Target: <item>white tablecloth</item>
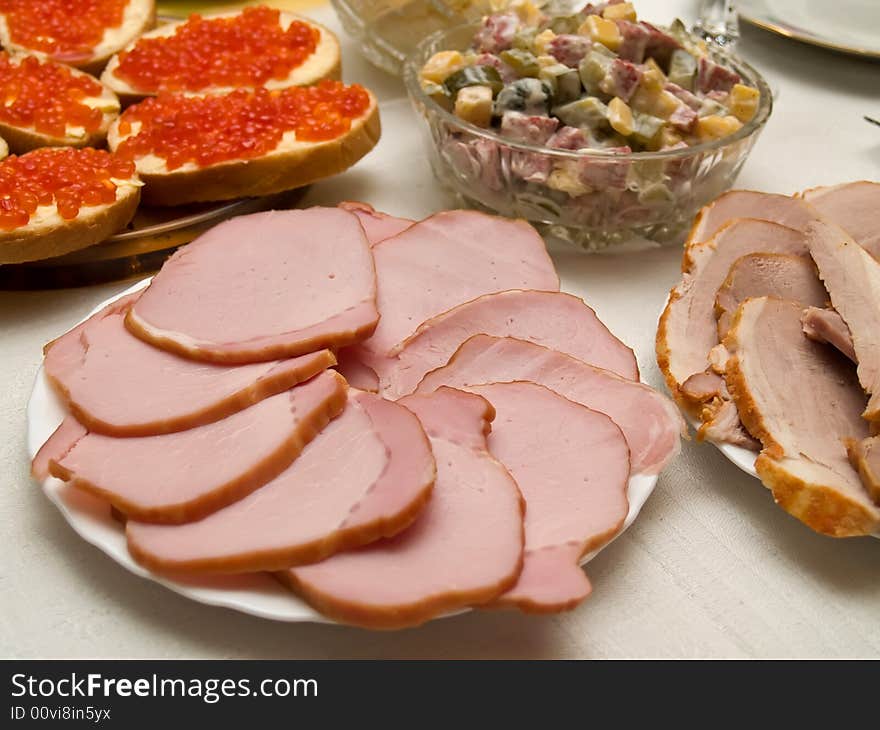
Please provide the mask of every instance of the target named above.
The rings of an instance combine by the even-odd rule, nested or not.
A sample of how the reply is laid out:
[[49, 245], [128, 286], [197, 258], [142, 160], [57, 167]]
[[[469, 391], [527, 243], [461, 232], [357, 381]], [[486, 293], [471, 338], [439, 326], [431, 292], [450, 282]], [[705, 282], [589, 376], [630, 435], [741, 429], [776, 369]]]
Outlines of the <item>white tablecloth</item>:
[[[687, 442], [679, 459], [667, 469], [637, 523], [590, 565], [595, 594], [577, 610], [556, 616], [531, 617], [509, 612], [475, 612], [403, 632], [378, 633], [333, 626], [279, 624], [197, 604], [130, 574], [78, 538], [29, 477], [25, 445], [25, 406], [44, 343], [68, 328], [95, 304], [126, 286], [119, 283], [82, 289], [0, 295], [0, 656], [43, 657], [431, 658], [521, 658], [751, 656], [880, 656], [880, 543], [871, 539], [835, 541], [815, 534], [776, 508], [761, 484], [739, 472], [711, 446]], [[880, 131], [861, 120], [864, 114], [880, 115], [880, 65], [825, 52], [744, 27], [741, 52], [766, 75], [776, 93], [775, 112], [738, 182], [742, 187], [789, 193], [815, 185], [880, 176]], [[419, 217], [446, 205], [423, 159], [417, 120], [407, 106], [400, 82], [365, 65], [349, 42], [344, 48], [346, 77], [372, 86], [383, 102], [384, 136], [378, 149], [345, 175], [313, 187], [306, 202], [331, 204], [343, 199], [363, 199], [391, 213]], [[572, 252], [555, 255], [565, 290], [585, 297], [609, 326], [636, 350], [645, 381], [663, 387], [653, 357], [655, 322], [667, 292], [678, 278], [679, 251], [671, 248], [633, 256], [586, 257]], [[691, 2], [638, 2], [643, 17], [664, 21], [677, 14], [693, 19]], [[339, 29], [329, 12], [317, 11], [319, 18]]]

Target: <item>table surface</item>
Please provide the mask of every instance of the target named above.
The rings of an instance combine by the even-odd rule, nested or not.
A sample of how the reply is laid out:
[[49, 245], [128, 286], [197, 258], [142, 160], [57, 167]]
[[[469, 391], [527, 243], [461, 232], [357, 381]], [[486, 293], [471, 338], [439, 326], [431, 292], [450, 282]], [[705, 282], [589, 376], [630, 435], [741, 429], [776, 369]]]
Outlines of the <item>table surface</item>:
[[[80, 289], [26, 293], [0, 292], [0, 541], [0, 657], [497, 658], [880, 656], [880, 543], [869, 538], [837, 541], [815, 534], [774, 506], [768, 492], [709, 445], [685, 442], [680, 458], [665, 471], [636, 524], [589, 565], [595, 594], [579, 608], [559, 616], [535, 617], [509, 612], [475, 612], [397, 633], [375, 633], [339, 626], [275, 623], [195, 603], [129, 573], [77, 537], [29, 477], [25, 441], [25, 408], [44, 343], [67, 329], [96, 304], [128, 285], [119, 283]], [[737, 183], [742, 187], [787, 193], [817, 185], [880, 176], [880, 132], [863, 121], [863, 114], [880, 115], [880, 65], [833, 54], [744, 26], [740, 52], [766, 75], [776, 95], [775, 111]], [[366, 65], [350, 42], [344, 42], [345, 78], [370, 85], [381, 99], [385, 134], [378, 149], [346, 174], [312, 187], [305, 202], [332, 204], [344, 199], [362, 199], [392, 213], [418, 218], [450, 203], [433, 181], [422, 154], [417, 120], [404, 100], [401, 82]], [[565, 290], [584, 297], [615, 332], [635, 349], [645, 381], [662, 388], [653, 353], [654, 328], [666, 294], [679, 276], [680, 252], [674, 248], [634, 255], [587, 257], [569, 251], [554, 254]], [[693, 20], [694, 2], [643, 0], [637, 4], [643, 17], [664, 21], [677, 15]], [[306, 12], [341, 32], [329, 8], [313, 1]], [[166, 9], [179, 10], [185, 3], [165, 3]]]

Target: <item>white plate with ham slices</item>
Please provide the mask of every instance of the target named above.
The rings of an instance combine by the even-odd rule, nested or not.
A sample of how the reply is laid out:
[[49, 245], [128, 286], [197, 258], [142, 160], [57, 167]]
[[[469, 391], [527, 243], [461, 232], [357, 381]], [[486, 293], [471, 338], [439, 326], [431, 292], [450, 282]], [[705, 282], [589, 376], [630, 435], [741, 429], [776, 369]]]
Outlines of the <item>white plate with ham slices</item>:
[[[98, 548], [132, 573], [155, 581], [186, 597], [205, 604], [229, 608], [263, 618], [292, 622], [331, 622], [267, 574], [247, 574], [227, 576], [210, 576], [183, 580], [173, 579], [153, 573], [136, 562], [129, 553], [121, 524], [112, 516], [109, 506], [101, 500], [52, 477], [41, 484], [45, 494], [56, 505], [73, 529], [85, 540]], [[38, 372], [28, 406], [28, 449], [31, 459], [65, 417], [65, 408], [48, 383], [41, 367]], [[619, 535], [633, 523], [657, 482], [657, 475], [635, 475], [627, 482], [628, 512]], [[144, 288], [151, 280], [145, 279], [97, 306], [89, 316], [117, 299]], [[598, 554], [598, 549], [582, 558], [582, 565]]]

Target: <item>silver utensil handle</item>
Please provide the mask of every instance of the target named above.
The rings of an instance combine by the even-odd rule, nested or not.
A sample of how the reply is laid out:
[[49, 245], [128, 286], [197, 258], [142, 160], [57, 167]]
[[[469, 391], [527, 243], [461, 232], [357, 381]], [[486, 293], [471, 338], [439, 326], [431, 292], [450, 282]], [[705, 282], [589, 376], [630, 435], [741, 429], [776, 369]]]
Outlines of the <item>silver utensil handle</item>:
[[735, 6], [734, 0], [701, 0], [699, 16], [694, 26], [693, 30], [706, 41], [730, 51], [734, 49], [740, 37], [738, 17]]

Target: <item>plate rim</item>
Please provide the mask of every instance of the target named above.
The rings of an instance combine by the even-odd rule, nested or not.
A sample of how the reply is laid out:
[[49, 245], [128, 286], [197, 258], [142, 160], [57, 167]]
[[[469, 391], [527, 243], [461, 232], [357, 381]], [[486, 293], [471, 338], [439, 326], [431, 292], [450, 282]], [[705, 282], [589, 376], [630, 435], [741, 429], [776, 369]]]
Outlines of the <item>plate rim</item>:
[[757, 14], [761, 11], [754, 6], [748, 7], [738, 3], [737, 12], [740, 18], [761, 29], [796, 41], [837, 52], [880, 61], [880, 46], [876, 49], [848, 45], [820, 36], [813, 35], [806, 31], [788, 25], [783, 21]]

